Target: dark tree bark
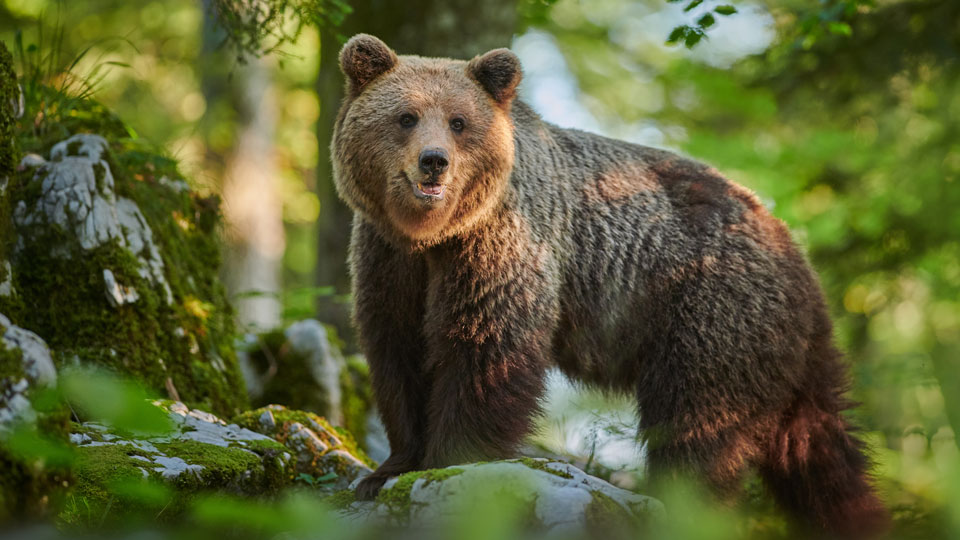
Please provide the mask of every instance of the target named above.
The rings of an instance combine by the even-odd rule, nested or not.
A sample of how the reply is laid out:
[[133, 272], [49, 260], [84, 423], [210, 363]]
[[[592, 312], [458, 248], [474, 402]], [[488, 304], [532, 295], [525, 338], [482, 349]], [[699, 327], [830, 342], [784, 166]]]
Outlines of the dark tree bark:
[[[349, 291], [346, 257], [350, 234], [351, 211], [338, 199], [332, 180], [329, 152], [333, 126], [342, 96], [343, 80], [338, 64], [338, 55], [341, 45], [337, 35], [348, 37], [361, 32], [372, 34], [382, 39], [399, 54], [410, 54], [468, 59], [491, 49], [509, 46], [517, 23], [516, 0], [417, 0], [406, 2], [383, 0], [361, 0], [351, 3], [354, 10], [341, 27], [321, 32], [320, 67], [317, 86], [321, 109], [317, 130], [320, 157], [317, 167], [317, 191], [321, 207], [318, 223], [318, 259], [316, 269], [316, 283], [320, 286], [334, 286], [339, 296]], [[349, 303], [325, 297], [318, 301], [318, 318], [334, 325], [352, 348]]]

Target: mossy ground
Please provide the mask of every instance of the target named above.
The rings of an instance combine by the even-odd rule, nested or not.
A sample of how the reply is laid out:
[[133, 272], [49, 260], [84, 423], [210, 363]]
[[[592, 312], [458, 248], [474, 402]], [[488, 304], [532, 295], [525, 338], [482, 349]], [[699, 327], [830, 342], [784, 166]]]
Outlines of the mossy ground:
[[[289, 484], [293, 476], [293, 466], [280, 458], [287, 450], [275, 441], [251, 441], [229, 447], [216, 446], [191, 440], [176, 440], [169, 442], [152, 442], [157, 452], [148, 451], [120, 441], [114, 444], [81, 446], [76, 449], [77, 458], [75, 462], [76, 483], [63, 504], [57, 519], [61, 528], [78, 531], [120, 524], [127, 520], [139, 522], [175, 523], [181, 518], [197, 495], [216, 492], [248, 496], [270, 496]], [[153, 459], [158, 456], [177, 457], [191, 465], [199, 465], [203, 468], [195, 473], [184, 473], [171, 480], [162, 479], [160, 466], [135, 456]], [[74, 424], [73, 433], [83, 433], [96, 441], [104, 439], [102, 431]], [[163, 508], [162, 520], [158, 513]]]

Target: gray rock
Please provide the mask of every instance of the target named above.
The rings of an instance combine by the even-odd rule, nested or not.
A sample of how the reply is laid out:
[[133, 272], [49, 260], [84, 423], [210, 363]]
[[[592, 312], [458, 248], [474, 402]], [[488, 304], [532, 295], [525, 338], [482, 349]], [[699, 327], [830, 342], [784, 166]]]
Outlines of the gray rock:
[[385, 427], [376, 409], [372, 408], [366, 417], [364, 443], [367, 453], [371, 459], [380, 463], [386, 460], [390, 454], [390, 446]]
[[339, 350], [330, 345], [326, 331], [322, 324], [314, 319], [306, 319], [290, 325], [285, 332], [288, 342], [295, 353], [302, 355], [307, 359], [308, 366], [315, 382], [321, 387], [329, 402], [329, 409], [323, 413], [325, 417], [336, 425], [342, 423], [340, 376], [341, 372], [344, 368], [344, 361]]
[[118, 307], [122, 305], [132, 303], [138, 300], [139, 296], [134, 287], [128, 287], [120, 285], [117, 281], [112, 271], [108, 269], [104, 269], [103, 274], [106, 296], [109, 303], [114, 307]]
[[[98, 135], [78, 134], [54, 145], [50, 152], [50, 162], [36, 155], [27, 155], [21, 162], [21, 168], [34, 168], [34, 175], [31, 181], [41, 183], [41, 196], [31, 209], [21, 200], [14, 209], [14, 223], [26, 233], [18, 238], [17, 249], [22, 249], [34, 227], [39, 225], [56, 226], [73, 233], [82, 249], [90, 250], [114, 240], [131, 251], [140, 261], [139, 273], [162, 290], [168, 303], [173, 301], [172, 293], [164, 275], [164, 265], [159, 250], [153, 240], [152, 231], [136, 204], [132, 200], [116, 196], [114, 179], [108, 162], [104, 159], [109, 147], [107, 141]], [[69, 251], [64, 247], [53, 255], [66, 257]]]
[[[108, 427], [93, 422], [81, 423], [69, 437], [80, 452], [99, 447], [118, 446], [127, 448], [126, 453], [137, 461], [139, 468], [164, 481], [192, 482], [203, 488], [230, 487], [255, 494], [267, 470], [266, 460], [279, 459], [281, 471], [292, 467], [292, 455], [281, 445], [271, 438], [226, 422], [214, 415], [203, 411], [190, 409], [180, 402], [154, 401], [154, 405], [166, 411], [173, 425], [171, 433], [154, 436], [134, 436], [114, 432]], [[193, 443], [209, 446], [208, 452], [214, 455], [226, 448], [237, 449], [262, 457], [264, 461], [259, 471], [226, 471], [218, 469], [217, 459], [204, 460]], [[183, 455], [176, 454], [181, 447], [188, 449]], [[274, 449], [271, 454], [264, 453], [264, 449]]]
[[[520, 514], [536, 517], [535, 527], [545, 534], [578, 535], [586, 533], [597, 524], [591, 523], [591, 515], [617, 513], [623, 521], [644, 522], [661, 517], [664, 511], [660, 501], [618, 488], [602, 480], [586, 474], [569, 464], [539, 459], [523, 459], [465, 465], [413, 474], [420, 476], [411, 484], [408, 479], [401, 487], [398, 477], [388, 481], [377, 501], [353, 503], [340, 512], [346, 519], [423, 528], [442, 527], [462, 519], [485, 501], [495, 500], [503, 493], [510, 493], [513, 498], [510, 503], [528, 505]], [[390, 492], [401, 488], [405, 493]], [[595, 505], [603, 508], [598, 513]]]
[[41, 338], [32, 332], [13, 325], [7, 317], [0, 313], [0, 347], [7, 351], [19, 350], [22, 362], [16, 372], [0, 373], [0, 432], [9, 430], [16, 421], [33, 421], [36, 416], [27, 397], [34, 388], [50, 387], [56, 384], [57, 372], [46, 344]]
[[320, 477], [331, 472], [337, 473], [337, 478], [323, 485], [322, 489], [331, 490], [345, 489], [353, 480], [371, 473], [372, 469], [353, 441], [345, 442], [350, 434], [342, 435], [323, 418], [313, 413], [288, 409], [280, 405], [270, 405], [265, 407], [244, 413], [234, 419], [239, 424], [282, 441], [285, 447], [293, 454], [297, 473], [303, 473], [315, 477]]
[[3, 267], [2, 274], [4, 278], [0, 283], [0, 296], [12, 296], [15, 292], [12, 281], [12, 268], [9, 261], [3, 261], [2, 264]]
[[[294, 408], [302, 408], [318, 413], [335, 425], [343, 425], [341, 374], [345, 368], [345, 362], [340, 349], [330, 343], [326, 330], [318, 320], [306, 319], [294, 323], [284, 330], [285, 343], [282, 348], [283, 354], [271, 353], [267, 356], [273, 364], [270, 368], [260, 373], [250, 356], [260, 350], [259, 337], [248, 334], [238, 346], [238, 361], [249, 396], [255, 401], [262, 398], [280, 401], [275, 398], [267, 397], [279, 389], [288, 390], [284, 385], [294, 385], [305, 390], [299, 394], [312, 396], [309, 403], [291, 403], [286, 400], [282, 402]], [[291, 381], [285, 377], [288, 371], [302, 373], [301, 364], [304, 363], [310, 378], [300, 376]]]

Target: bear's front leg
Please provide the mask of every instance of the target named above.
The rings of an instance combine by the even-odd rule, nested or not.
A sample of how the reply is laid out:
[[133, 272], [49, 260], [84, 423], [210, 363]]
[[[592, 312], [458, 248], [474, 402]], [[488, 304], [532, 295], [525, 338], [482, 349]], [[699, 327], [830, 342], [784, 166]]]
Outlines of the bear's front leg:
[[513, 237], [510, 241], [492, 242], [489, 234], [485, 242], [465, 243], [438, 257], [428, 259], [430, 282], [424, 331], [427, 342], [427, 368], [432, 376], [427, 415], [427, 446], [422, 468], [437, 468], [459, 463], [510, 457], [530, 429], [544, 392], [545, 376], [558, 315], [557, 286], [551, 276], [556, 276], [545, 249], [518, 242], [522, 237]]
[[389, 245], [362, 218], [355, 218], [351, 247], [351, 264], [355, 306], [354, 319], [359, 331], [360, 344], [369, 364], [374, 397], [390, 443], [391, 453], [378, 469], [358, 483], [357, 496], [360, 500], [372, 499], [389, 478], [420, 467], [426, 445], [426, 403], [429, 396], [429, 384], [424, 371], [425, 346], [420, 331], [423, 319], [426, 281], [425, 263], [421, 257], [404, 253]]

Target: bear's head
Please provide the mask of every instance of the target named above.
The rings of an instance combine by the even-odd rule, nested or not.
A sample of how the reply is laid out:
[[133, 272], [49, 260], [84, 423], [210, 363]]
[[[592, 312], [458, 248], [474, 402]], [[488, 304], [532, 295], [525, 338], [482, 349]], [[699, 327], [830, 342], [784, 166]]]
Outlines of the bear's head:
[[416, 245], [430, 245], [480, 224], [503, 198], [513, 164], [514, 146], [510, 107], [522, 74], [518, 58], [507, 49], [497, 49], [467, 61], [397, 55], [378, 38], [360, 33], [349, 40], [340, 53], [340, 66], [346, 78], [346, 95], [335, 127], [332, 149], [335, 182], [340, 196], [357, 212], [380, 227], [390, 237]]

